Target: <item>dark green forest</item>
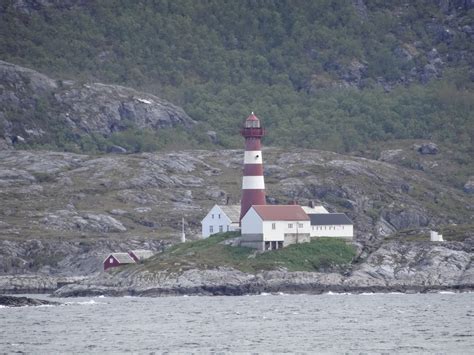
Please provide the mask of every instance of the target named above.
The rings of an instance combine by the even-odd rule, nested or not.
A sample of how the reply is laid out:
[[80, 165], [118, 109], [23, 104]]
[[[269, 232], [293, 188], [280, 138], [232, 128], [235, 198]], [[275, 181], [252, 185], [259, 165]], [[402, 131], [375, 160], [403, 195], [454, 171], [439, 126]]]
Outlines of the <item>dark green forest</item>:
[[[358, 1], [314, 0], [243, 0], [239, 1], [207, 0], [132, 1], [122, 0], [47, 2], [22, 12], [15, 0], [2, 0], [0, 4], [0, 59], [33, 68], [56, 78], [126, 85], [155, 94], [183, 107], [192, 118], [200, 123], [195, 132], [178, 132], [184, 146], [206, 146], [202, 138], [207, 130], [217, 131], [218, 147], [242, 147], [237, 127], [254, 110], [267, 128], [266, 145], [312, 148], [345, 152], [363, 150], [372, 143], [396, 139], [428, 139], [456, 147], [467, 154], [473, 153], [474, 127], [474, 79], [473, 64], [474, 42], [471, 34], [461, 29], [473, 24], [474, 10], [467, 5], [444, 9], [433, 1], [398, 1], [366, 0], [361, 7]], [[167, 145], [163, 135], [139, 132], [132, 127], [130, 131], [111, 137], [87, 137], [87, 144], [82, 144], [83, 150], [94, 150], [110, 138], [116, 143], [144, 139], [164, 139], [165, 143], [138, 146], [137, 150], [164, 149]], [[434, 47], [439, 57], [435, 75], [425, 76]]]

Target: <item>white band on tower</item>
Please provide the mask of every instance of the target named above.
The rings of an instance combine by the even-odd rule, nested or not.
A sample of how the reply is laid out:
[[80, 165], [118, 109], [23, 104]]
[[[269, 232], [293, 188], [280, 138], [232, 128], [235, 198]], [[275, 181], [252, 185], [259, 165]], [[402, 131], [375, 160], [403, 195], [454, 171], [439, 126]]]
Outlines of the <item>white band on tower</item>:
[[265, 189], [264, 182], [264, 177], [262, 176], [243, 176], [243, 180], [242, 189]]
[[260, 151], [245, 151], [244, 156], [244, 164], [263, 164], [262, 156], [262, 152]]

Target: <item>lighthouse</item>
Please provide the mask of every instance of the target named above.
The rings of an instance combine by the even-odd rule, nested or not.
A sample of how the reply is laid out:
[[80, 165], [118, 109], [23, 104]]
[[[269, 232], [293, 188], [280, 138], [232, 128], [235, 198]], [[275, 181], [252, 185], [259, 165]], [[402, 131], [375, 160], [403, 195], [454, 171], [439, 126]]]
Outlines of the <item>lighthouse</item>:
[[265, 194], [265, 189], [263, 171], [263, 163], [261, 147], [261, 139], [265, 132], [261, 126], [260, 121], [256, 115], [252, 112], [250, 116], [245, 121], [243, 128], [241, 129], [241, 133], [245, 140], [244, 166], [242, 188], [241, 208], [240, 219], [245, 215], [252, 205], [266, 205]]

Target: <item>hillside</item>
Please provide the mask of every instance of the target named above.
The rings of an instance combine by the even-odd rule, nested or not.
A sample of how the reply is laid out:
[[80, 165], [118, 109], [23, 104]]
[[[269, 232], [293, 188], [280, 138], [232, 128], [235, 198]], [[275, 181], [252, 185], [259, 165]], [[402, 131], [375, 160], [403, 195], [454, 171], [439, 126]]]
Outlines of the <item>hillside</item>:
[[[120, 251], [132, 245], [137, 248], [146, 246], [158, 250], [180, 239], [181, 217], [185, 217], [187, 237], [192, 240], [200, 236], [200, 222], [213, 204], [239, 201], [243, 152], [239, 150], [206, 151], [202, 150], [179, 151], [172, 153], [148, 153], [121, 155], [87, 155], [42, 151], [0, 150], [0, 250], [3, 272], [19, 273], [35, 271], [48, 264], [50, 273], [72, 273], [91, 268], [100, 269], [101, 259], [107, 251]], [[283, 204], [296, 198], [302, 205], [313, 199], [331, 211], [345, 212], [354, 221], [356, 246], [363, 255], [377, 247], [386, 238], [392, 238], [394, 233], [403, 232], [397, 239], [413, 240], [414, 235], [427, 235], [427, 228], [441, 230], [447, 240], [462, 240], [472, 235], [474, 201], [472, 193], [451, 187], [447, 182], [430, 172], [380, 161], [315, 150], [286, 150], [270, 148], [264, 150], [267, 195], [269, 202]], [[441, 150], [437, 155], [424, 155], [416, 152], [419, 163], [432, 170], [441, 169], [451, 160], [450, 152]], [[412, 154], [412, 148], [400, 148], [399, 156]], [[37, 259], [33, 266], [27, 263]]]
[[[66, 1], [6, 0], [0, 4], [0, 59], [34, 69], [58, 80], [128, 86], [168, 100], [181, 107], [199, 124], [196, 128], [197, 136], [183, 134], [180, 145], [187, 141], [202, 147], [209, 143], [205, 132], [215, 131], [213, 143], [230, 148], [240, 147], [240, 139], [233, 133], [252, 109], [261, 117], [269, 129], [266, 145], [312, 148], [344, 152], [364, 152], [371, 143], [397, 139], [428, 139], [453, 146], [463, 155], [472, 155], [473, 119], [473, 2], [463, 0], [423, 1], [414, 2], [366, 0], [342, 1], [185, 1], [131, 2], [115, 0], [103, 1], [70, 0]], [[103, 150], [103, 132], [83, 143], [75, 136], [51, 140], [52, 149], [84, 151]], [[35, 103], [37, 117], [46, 122], [57, 122], [60, 111], [44, 110], [44, 100]], [[126, 140], [143, 140], [143, 127], [132, 122]], [[19, 120], [14, 112], [8, 112], [0, 121], [0, 127], [6, 135], [4, 120]], [[167, 144], [158, 145], [137, 150], [163, 149]]]

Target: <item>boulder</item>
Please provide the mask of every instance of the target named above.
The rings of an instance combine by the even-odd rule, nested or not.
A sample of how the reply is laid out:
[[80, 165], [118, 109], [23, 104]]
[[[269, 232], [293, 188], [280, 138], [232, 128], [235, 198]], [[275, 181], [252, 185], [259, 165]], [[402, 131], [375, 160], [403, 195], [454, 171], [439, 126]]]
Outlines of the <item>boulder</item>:
[[212, 131], [207, 131], [207, 134], [210, 140], [213, 144], [216, 144], [218, 142], [217, 133], [218, 132]]
[[431, 63], [428, 63], [430, 64], [426, 64], [423, 68], [423, 71], [421, 75], [421, 79], [422, 83], [426, 83], [433, 79], [435, 79], [438, 75], [439, 74], [437, 69], [435, 65]]
[[0, 295], [0, 306], [13, 307], [33, 306], [46, 305], [58, 305], [61, 303], [50, 301], [37, 299], [25, 297], [21, 297], [9, 296]]
[[124, 148], [120, 146], [116, 145], [113, 145], [107, 148], [107, 150], [108, 153], [122, 154], [126, 154], [127, 152], [128, 151]]
[[474, 176], [471, 176], [468, 181], [464, 184], [463, 191], [468, 194], [474, 194]]
[[438, 146], [434, 143], [432, 142], [428, 142], [430, 143], [425, 143], [421, 144], [417, 150], [418, 150], [418, 152], [424, 155], [430, 154], [433, 155], [438, 154], [439, 150]]

